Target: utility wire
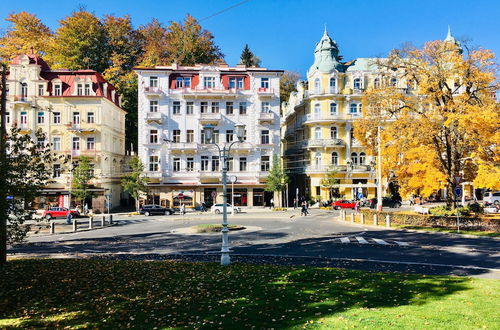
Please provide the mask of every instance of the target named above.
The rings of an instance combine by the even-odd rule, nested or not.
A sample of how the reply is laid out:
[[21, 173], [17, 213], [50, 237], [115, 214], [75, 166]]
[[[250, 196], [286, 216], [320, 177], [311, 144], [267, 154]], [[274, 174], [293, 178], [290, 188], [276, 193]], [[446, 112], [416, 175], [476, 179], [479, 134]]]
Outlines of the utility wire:
[[245, 0], [238, 3], [228, 7], [211, 15], [210, 15], [199, 20], [198, 21], [198, 22], [202, 22], [203, 21], [211, 18], [221, 14], [232, 9], [237, 7], [241, 5], [250, 1], [252, 0]]

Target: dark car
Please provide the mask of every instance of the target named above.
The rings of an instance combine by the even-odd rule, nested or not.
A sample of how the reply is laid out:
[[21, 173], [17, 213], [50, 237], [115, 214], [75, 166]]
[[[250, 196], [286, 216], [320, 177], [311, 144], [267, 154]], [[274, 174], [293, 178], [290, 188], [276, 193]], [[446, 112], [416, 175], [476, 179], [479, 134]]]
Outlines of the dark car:
[[355, 201], [343, 200], [337, 200], [339, 201], [332, 202], [331, 207], [332, 205], [333, 209], [338, 210], [346, 208], [349, 208], [354, 209], [356, 205], [356, 203]]
[[[382, 205], [383, 207], [396, 208], [400, 208], [401, 206], [401, 202], [396, 200], [390, 199], [392, 198], [383, 197], [382, 200]], [[369, 200], [370, 209], [371, 208], [373, 209], [377, 207], [377, 198], [373, 198]]]
[[140, 207], [139, 212], [141, 215], [143, 214], [147, 216], [154, 215], [172, 215], [174, 212], [174, 210], [170, 208], [166, 208], [162, 207], [159, 205], [152, 204], [150, 205], [144, 205]]

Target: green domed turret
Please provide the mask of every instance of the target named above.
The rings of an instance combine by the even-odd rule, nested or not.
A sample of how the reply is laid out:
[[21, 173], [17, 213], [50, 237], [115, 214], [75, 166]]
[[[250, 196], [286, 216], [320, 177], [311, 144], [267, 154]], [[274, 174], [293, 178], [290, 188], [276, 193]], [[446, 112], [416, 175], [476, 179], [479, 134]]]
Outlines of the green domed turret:
[[344, 65], [338, 61], [340, 61], [339, 50], [337, 45], [335, 41], [330, 38], [327, 31], [325, 25], [325, 30], [323, 36], [317, 44], [314, 51], [314, 58], [315, 56], [314, 64], [310, 68], [308, 73], [312, 73], [313, 71], [317, 70], [323, 73], [328, 73], [334, 71], [332, 70], [343, 71], [344, 69]]
[[444, 40], [444, 42], [449, 42], [454, 44], [458, 49], [460, 53], [460, 55], [463, 51], [462, 47], [460, 42], [453, 37], [451, 33], [451, 29], [449, 25], [448, 28], [448, 32], [446, 37]]

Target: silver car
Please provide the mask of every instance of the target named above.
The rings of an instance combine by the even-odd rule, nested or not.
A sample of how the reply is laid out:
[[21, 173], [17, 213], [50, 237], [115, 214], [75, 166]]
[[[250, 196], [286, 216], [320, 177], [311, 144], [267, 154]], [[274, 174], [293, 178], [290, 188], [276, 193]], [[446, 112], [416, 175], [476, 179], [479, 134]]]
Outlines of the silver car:
[[[223, 212], [223, 205], [222, 203], [220, 204], [216, 204], [211, 207], [211, 212], [217, 214], [219, 214]], [[228, 203], [227, 206], [227, 212], [229, 213], [233, 212], [232, 211], [233, 206], [232, 205]], [[236, 206], [234, 208], [234, 212], [236, 213], [240, 213], [242, 209]]]

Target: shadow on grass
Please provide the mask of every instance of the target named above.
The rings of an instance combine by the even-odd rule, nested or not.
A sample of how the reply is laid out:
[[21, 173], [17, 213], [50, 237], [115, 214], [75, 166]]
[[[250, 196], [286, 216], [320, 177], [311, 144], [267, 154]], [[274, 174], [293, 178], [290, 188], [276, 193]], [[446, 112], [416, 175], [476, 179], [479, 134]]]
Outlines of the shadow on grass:
[[194, 328], [207, 327], [238, 328], [254, 326], [258, 328], [278, 328], [300, 326], [311, 320], [333, 315], [352, 309], [388, 308], [403, 305], [420, 305], [469, 288], [468, 279], [407, 274], [370, 273], [343, 269], [240, 264], [223, 267], [213, 263], [159, 262], [103, 260], [48, 260], [17, 260], [0, 267], [2, 282], [0, 289], [0, 327], [68, 327], [78, 326], [104, 328], [122, 328], [185, 327]]

